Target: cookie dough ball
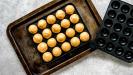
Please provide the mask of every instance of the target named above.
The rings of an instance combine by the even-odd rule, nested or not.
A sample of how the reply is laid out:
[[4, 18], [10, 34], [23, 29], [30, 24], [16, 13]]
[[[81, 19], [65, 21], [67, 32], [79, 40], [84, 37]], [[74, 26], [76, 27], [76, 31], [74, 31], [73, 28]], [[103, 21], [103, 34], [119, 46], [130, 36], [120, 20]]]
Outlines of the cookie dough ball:
[[71, 48], [71, 46], [69, 42], [64, 42], [61, 46], [61, 47], [64, 52], [68, 52]]
[[75, 30], [80, 33], [81, 31], [82, 33], [84, 29], [84, 25], [81, 23], [79, 23], [75, 25]]
[[44, 19], [40, 19], [42, 20], [39, 20], [37, 26], [38, 24], [38, 28], [42, 29], [46, 28], [47, 24], [47, 23]]
[[70, 21], [67, 19], [63, 19], [61, 22], [61, 27], [64, 28], [69, 28], [70, 26]]
[[88, 41], [89, 39], [90, 41], [90, 35], [86, 32], [82, 32], [80, 35], [80, 40], [84, 42]]
[[47, 19], [48, 24], [54, 24], [56, 21], [56, 17], [53, 15], [49, 15], [48, 14]]
[[52, 54], [49, 52], [45, 52], [42, 57], [45, 62], [50, 62], [53, 58]]
[[47, 43], [49, 47], [55, 47], [57, 43], [55, 39], [53, 38], [49, 38], [51, 39], [48, 39]]
[[42, 43], [38, 44], [37, 48], [40, 53], [43, 53], [47, 51], [48, 49], [48, 47], [46, 43], [44, 42], [40, 42]]
[[78, 23], [79, 21], [79, 16], [76, 14], [74, 14], [70, 16], [70, 21], [74, 24]]
[[77, 37], [73, 37], [70, 41], [72, 46], [75, 47], [76, 47], [80, 45], [80, 39]]
[[51, 37], [52, 35], [52, 33], [50, 29], [46, 28], [47, 29], [44, 29], [42, 33], [43, 37], [47, 39]]
[[67, 5], [65, 8], [66, 13], [71, 15], [72, 14], [74, 13], [75, 9], [73, 5]]
[[65, 15], [65, 12], [62, 10], [58, 10], [56, 13], [56, 17], [59, 19], [64, 19]]
[[64, 33], [59, 33], [56, 38], [58, 42], [64, 42], [66, 39], [66, 37]]
[[75, 36], [75, 30], [73, 28], [68, 28], [66, 31], [67, 38], [68, 36], [70, 38]]
[[61, 26], [59, 24], [55, 24], [51, 26], [53, 27], [51, 28], [53, 33], [59, 33], [61, 30]]
[[56, 48], [53, 48], [52, 53], [55, 57], [57, 57], [61, 55], [62, 54], [62, 50], [58, 47], [54, 47]]
[[28, 29], [28, 31], [32, 34], [33, 34], [37, 33], [38, 29], [36, 25], [30, 25]]
[[42, 35], [38, 33], [34, 35], [33, 38], [34, 43], [41, 43], [43, 39]]

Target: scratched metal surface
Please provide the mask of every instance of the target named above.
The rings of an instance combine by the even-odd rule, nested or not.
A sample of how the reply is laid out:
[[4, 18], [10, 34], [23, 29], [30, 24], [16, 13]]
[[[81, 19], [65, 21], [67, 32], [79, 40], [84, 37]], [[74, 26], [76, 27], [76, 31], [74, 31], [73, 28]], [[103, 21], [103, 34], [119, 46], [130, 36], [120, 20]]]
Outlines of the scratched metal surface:
[[[53, 0], [0, 0], [0, 75], [26, 75], [26, 74], [18, 58], [7, 37], [6, 33], [6, 29], [8, 25], [8, 24], [21, 17], [25, 15], [35, 9]], [[53, 75], [133, 75], [133, 63], [129, 64], [118, 59], [101, 51], [97, 50], [91, 54], [86, 56], [75, 62], [67, 66], [52, 74]], [[97, 9], [101, 17], [103, 18], [110, 0], [93, 0], [93, 2]], [[133, 4], [133, 0], [123, 0], [132, 4]]]

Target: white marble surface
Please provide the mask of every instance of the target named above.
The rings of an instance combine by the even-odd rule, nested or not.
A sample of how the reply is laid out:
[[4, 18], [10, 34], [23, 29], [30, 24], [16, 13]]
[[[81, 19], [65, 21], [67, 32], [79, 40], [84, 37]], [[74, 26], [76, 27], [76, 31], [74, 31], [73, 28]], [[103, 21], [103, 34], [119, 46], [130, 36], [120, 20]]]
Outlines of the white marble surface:
[[[26, 75], [26, 74], [18, 58], [7, 37], [6, 33], [6, 29], [8, 25], [8, 24], [21, 17], [25, 15], [35, 9], [53, 0], [0, 0], [0, 75]], [[133, 75], [133, 63], [129, 64], [118, 59], [101, 51], [97, 50], [91, 54], [86, 56], [75, 62], [61, 69], [54, 73], [52, 74], [55, 75]], [[110, 0], [93, 0], [93, 2], [97, 9], [100, 14], [101, 18], [102, 16], [102, 19], [105, 13]], [[125, 0], [125, 1], [130, 3], [133, 4], [133, 1], [131, 0]]]

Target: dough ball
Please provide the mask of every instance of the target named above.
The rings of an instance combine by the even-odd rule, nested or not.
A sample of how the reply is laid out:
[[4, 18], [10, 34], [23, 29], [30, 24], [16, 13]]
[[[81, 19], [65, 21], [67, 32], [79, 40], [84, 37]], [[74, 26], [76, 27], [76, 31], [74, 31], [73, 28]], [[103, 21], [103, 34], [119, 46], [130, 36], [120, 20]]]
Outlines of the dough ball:
[[75, 36], [75, 30], [73, 28], [68, 28], [66, 31], [67, 38], [68, 36], [70, 38]]
[[38, 29], [36, 25], [30, 25], [28, 29], [28, 31], [32, 34], [33, 34], [37, 33]]
[[47, 29], [44, 29], [42, 33], [43, 37], [47, 39], [51, 37], [52, 35], [52, 33], [50, 29], [46, 28]]
[[46, 28], [47, 24], [47, 23], [44, 19], [40, 19], [42, 20], [39, 20], [37, 26], [38, 24], [38, 28], [42, 29]]
[[65, 12], [62, 10], [58, 10], [56, 13], [56, 17], [59, 19], [64, 19], [65, 17]]
[[49, 15], [48, 14], [47, 19], [48, 24], [54, 24], [56, 21], [56, 17], [53, 15]]
[[55, 24], [51, 26], [53, 27], [51, 28], [53, 33], [59, 33], [61, 30], [61, 26], [59, 24]]
[[70, 41], [72, 46], [75, 47], [76, 47], [80, 45], [80, 39], [77, 37], [73, 37]]
[[45, 52], [42, 57], [45, 62], [50, 62], [53, 58], [52, 54], [49, 52]]
[[74, 13], [75, 9], [73, 5], [67, 5], [65, 8], [66, 13], [71, 15], [72, 14]]
[[53, 38], [49, 38], [51, 39], [48, 39], [47, 43], [49, 47], [55, 47], [57, 43], [55, 39]]
[[57, 41], [60, 42], [64, 42], [66, 39], [66, 37], [64, 33], [59, 33], [56, 37]]
[[61, 46], [61, 47], [64, 52], [68, 52], [71, 48], [71, 46], [69, 42], [64, 42]]
[[53, 48], [52, 53], [55, 57], [57, 57], [61, 55], [62, 54], [62, 50], [58, 47], [54, 47], [56, 48]]
[[41, 43], [43, 39], [42, 35], [38, 33], [34, 35], [33, 38], [34, 43]]
[[75, 30], [80, 33], [81, 31], [82, 33], [84, 29], [84, 25], [81, 23], [79, 23], [75, 25]]
[[61, 22], [61, 27], [65, 28], [69, 28], [70, 26], [70, 21], [67, 19], [63, 19]]
[[79, 16], [76, 14], [74, 14], [70, 16], [70, 21], [74, 24], [78, 23], [79, 21]]
[[82, 32], [80, 35], [80, 40], [84, 42], [88, 41], [89, 39], [90, 41], [90, 35], [86, 32]]
[[47, 51], [48, 49], [48, 47], [46, 43], [44, 42], [40, 42], [42, 43], [38, 44], [37, 48], [39, 52], [43, 53]]

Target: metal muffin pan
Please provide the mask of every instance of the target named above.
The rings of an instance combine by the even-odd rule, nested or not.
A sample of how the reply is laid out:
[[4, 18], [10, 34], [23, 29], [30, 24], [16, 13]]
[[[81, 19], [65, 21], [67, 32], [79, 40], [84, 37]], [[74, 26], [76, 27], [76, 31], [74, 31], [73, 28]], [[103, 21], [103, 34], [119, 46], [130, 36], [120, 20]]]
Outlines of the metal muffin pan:
[[110, 54], [127, 62], [132, 62], [133, 60], [133, 7], [132, 5], [122, 1], [118, 0], [111, 0], [111, 1], [108, 8], [105, 16], [103, 20], [100, 32], [98, 32], [97, 37], [95, 42], [97, 47], [98, 48], [103, 51]]

